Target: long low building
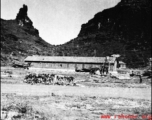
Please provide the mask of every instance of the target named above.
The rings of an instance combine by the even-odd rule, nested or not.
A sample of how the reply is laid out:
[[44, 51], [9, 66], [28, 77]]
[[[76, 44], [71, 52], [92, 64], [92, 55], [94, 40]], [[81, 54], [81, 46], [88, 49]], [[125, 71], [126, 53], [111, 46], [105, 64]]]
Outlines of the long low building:
[[75, 57], [67, 56], [36, 56], [32, 55], [34, 56], [28, 56], [25, 60], [25, 62], [31, 63], [31, 66], [37, 68], [42, 68], [59, 69], [65, 69], [78, 70], [94, 68], [100, 68], [104, 65], [105, 65], [110, 69], [108, 70], [112, 71], [116, 70], [117, 64], [118, 63], [116, 58], [114, 57], [77, 57], [73, 56]]

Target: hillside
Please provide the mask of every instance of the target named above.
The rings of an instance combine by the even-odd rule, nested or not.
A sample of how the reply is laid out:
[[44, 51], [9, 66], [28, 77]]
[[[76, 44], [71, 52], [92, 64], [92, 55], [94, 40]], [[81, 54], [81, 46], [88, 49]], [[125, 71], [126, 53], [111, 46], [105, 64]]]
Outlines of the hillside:
[[112, 8], [103, 10], [103, 11], [98, 13], [90, 20], [85, 24], [84, 23], [81, 27], [80, 34], [79, 32], [78, 37], [62, 45], [57, 46], [56, 49], [57, 55], [74, 56], [108, 56], [114, 54], [119, 54], [123, 57], [120, 58], [125, 62], [126, 62], [129, 67], [141, 67], [146, 66], [148, 61], [149, 57], [151, 57], [151, 0], [122, 0], [119, 4]]
[[43, 40], [39, 35], [39, 31], [35, 28], [34, 29], [33, 23], [30, 19], [27, 14], [28, 8], [26, 5], [22, 5], [24, 6], [19, 10], [19, 12], [14, 20], [7, 20], [1, 19], [1, 59], [1, 65], [5, 65], [12, 64], [10, 63], [14, 60], [23, 60], [26, 56], [31, 55], [49, 55], [51, 54], [51, 50], [53, 46]]
[[113, 54], [120, 54], [123, 61], [126, 62], [129, 67], [142, 67], [147, 65], [148, 60], [151, 56], [151, 0], [122, 0], [119, 4], [112, 8], [106, 9], [98, 13], [90, 20], [86, 23], [81, 26], [81, 30], [77, 37], [62, 45], [55, 46], [48, 43], [43, 40], [39, 35], [39, 31], [35, 28], [34, 28], [32, 20], [28, 16], [28, 7], [25, 5], [20, 9], [16, 17], [16, 19], [12, 20], [5, 20], [1, 19], [1, 64], [6, 65], [10, 64], [14, 59], [23, 60], [26, 56], [31, 55], [45, 55], [68, 56], [95, 56], [100, 57], [109, 56]]

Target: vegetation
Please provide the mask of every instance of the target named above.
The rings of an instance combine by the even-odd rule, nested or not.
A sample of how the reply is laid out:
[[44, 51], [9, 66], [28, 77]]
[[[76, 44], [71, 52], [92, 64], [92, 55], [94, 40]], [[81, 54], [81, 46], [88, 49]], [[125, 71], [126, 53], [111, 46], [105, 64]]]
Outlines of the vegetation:
[[[151, 57], [151, 0], [122, 0], [119, 4], [112, 8], [104, 10], [96, 14], [93, 19], [89, 20], [87, 24], [83, 24], [78, 37], [64, 44], [55, 46], [49, 44], [42, 39], [39, 35], [39, 31], [33, 27], [33, 23], [27, 15], [27, 11], [28, 9], [26, 5], [23, 5], [23, 8], [21, 8], [15, 20], [1, 20], [1, 63], [5, 65], [9, 63], [14, 59], [23, 60], [26, 56], [31, 55], [69, 56], [96, 56], [101, 57], [109, 56], [113, 54], [120, 54], [122, 61], [126, 62], [128, 67], [136, 68], [139, 67], [144, 67], [148, 65], [149, 58]], [[28, 20], [30, 22], [25, 22]]]
[[126, 62], [129, 67], [140, 67], [147, 66], [149, 58], [151, 57], [151, 5], [151, 1], [149, 0], [142, 1], [136, 0], [130, 0], [126, 1], [121, 2], [116, 6], [112, 8], [108, 9], [96, 14], [93, 19], [89, 20], [88, 23], [82, 25], [82, 27], [78, 37], [68, 42], [63, 45], [57, 46], [56, 50], [59, 56], [60, 55], [65, 55], [70, 56], [68, 55], [77, 56], [108, 56], [114, 54], [120, 54], [123, 61]]

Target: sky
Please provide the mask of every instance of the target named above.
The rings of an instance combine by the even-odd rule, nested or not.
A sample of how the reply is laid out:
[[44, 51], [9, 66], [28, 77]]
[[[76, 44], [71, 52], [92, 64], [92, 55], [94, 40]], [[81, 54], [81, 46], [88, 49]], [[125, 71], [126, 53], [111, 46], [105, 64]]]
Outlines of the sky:
[[93, 18], [96, 13], [100, 12], [105, 9], [108, 8], [115, 6], [121, 0], [1, 0], [1, 18], [8, 20], [11, 19], [15, 19], [16, 16], [19, 10], [23, 5], [24, 4], [28, 6], [28, 15], [29, 17], [33, 22], [34, 27], [39, 30], [40, 37], [42, 38], [49, 43], [55, 45], [57, 45], [65, 43], [71, 40], [72, 39], [76, 38], [80, 31], [81, 27], [82, 24], [86, 23], [91, 19]]

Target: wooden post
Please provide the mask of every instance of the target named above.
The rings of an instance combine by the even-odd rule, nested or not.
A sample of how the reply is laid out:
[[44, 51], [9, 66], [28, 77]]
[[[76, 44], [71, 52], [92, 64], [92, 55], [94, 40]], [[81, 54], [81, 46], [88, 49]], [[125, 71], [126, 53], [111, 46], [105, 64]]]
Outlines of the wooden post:
[[142, 83], [142, 79], [141, 75], [139, 75], [140, 83]]
[[111, 65], [109, 61], [108, 66], [108, 71], [110, 71], [110, 65]]
[[114, 71], [118, 70], [117, 69], [117, 60], [115, 60], [113, 70]]

